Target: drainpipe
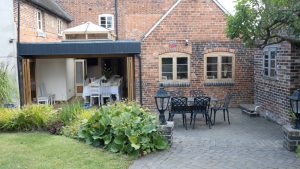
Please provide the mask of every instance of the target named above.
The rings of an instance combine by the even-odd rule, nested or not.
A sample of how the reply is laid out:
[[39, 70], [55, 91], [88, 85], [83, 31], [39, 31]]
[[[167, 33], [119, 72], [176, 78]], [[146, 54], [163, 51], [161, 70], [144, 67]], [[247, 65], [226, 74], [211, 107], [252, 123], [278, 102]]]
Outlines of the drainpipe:
[[139, 95], [140, 99], [140, 104], [143, 105], [142, 94], [142, 82], [143, 84], [142, 79], [142, 62], [140, 54], [138, 54], [137, 53], [136, 58], [138, 58], [139, 66], [139, 93], [140, 97]]
[[116, 27], [115, 25], [116, 33], [116, 40], [118, 40], [118, 0], [115, 0], [115, 23]]
[[19, 56], [19, 51], [20, 35], [20, 14], [21, 16], [20, 10], [20, 6], [21, 0], [18, 0], [18, 13], [17, 26], [18, 24], [17, 33], [17, 66], [18, 76], [19, 90], [20, 104], [21, 108], [24, 104], [24, 103], [23, 98], [24, 100], [23, 93], [23, 85], [22, 81], [23, 83], [22, 76], [22, 58], [23, 57]]

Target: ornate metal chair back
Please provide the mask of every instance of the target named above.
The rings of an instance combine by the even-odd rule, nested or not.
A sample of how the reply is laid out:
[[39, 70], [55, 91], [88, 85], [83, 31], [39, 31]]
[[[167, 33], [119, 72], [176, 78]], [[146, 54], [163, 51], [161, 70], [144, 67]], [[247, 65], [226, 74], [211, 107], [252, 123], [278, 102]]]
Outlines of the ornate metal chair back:
[[195, 97], [194, 100], [193, 110], [198, 111], [208, 111], [209, 109], [210, 103], [210, 99], [211, 101], [210, 97], [202, 96], [198, 97]]
[[171, 111], [174, 112], [178, 112], [187, 111], [187, 98], [185, 97], [172, 97], [171, 100]]

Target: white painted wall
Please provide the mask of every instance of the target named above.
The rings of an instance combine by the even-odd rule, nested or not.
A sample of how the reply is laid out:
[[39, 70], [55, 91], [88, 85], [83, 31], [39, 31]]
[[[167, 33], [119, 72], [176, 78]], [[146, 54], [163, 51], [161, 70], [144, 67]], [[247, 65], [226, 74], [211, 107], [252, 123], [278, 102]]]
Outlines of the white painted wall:
[[36, 75], [37, 91], [37, 95], [40, 96], [40, 91], [39, 86], [43, 83], [44, 83], [48, 94], [55, 94], [56, 96], [56, 100], [61, 101], [66, 101], [75, 96], [75, 87], [74, 66], [74, 59], [37, 59], [36, 62]]
[[43, 82], [44, 84], [48, 94], [55, 94], [56, 96], [56, 100], [65, 100], [67, 99], [66, 92], [66, 59], [37, 59], [36, 62], [36, 70], [37, 96], [41, 96], [40, 91], [40, 86]]
[[[0, 10], [0, 59], [0, 63], [4, 63], [9, 66], [9, 72], [12, 80], [15, 85], [16, 91], [13, 95], [15, 96], [13, 101], [18, 104], [19, 104], [18, 88], [17, 67], [16, 46], [16, 26], [14, 22], [13, 4], [13, 0], [4, 0], [6, 1], [1, 1]], [[11, 42], [9, 41], [12, 40]]]

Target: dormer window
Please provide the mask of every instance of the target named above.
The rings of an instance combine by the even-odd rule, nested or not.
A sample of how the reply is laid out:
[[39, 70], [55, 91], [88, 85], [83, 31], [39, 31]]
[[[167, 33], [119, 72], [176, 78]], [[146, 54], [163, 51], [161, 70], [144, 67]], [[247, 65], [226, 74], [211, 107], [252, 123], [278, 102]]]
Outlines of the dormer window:
[[110, 14], [103, 14], [99, 16], [99, 22], [100, 26], [101, 26], [107, 29], [112, 30], [114, 29], [114, 16]]
[[61, 35], [62, 33], [62, 20], [61, 19], [57, 19], [57, 31], [58, 35]]

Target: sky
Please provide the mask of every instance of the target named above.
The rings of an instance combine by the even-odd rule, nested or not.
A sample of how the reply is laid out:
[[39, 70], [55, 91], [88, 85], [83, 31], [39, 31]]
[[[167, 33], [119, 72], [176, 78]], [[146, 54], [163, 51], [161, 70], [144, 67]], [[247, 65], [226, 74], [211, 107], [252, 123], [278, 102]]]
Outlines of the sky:
[[236, 0], [218, 0], [222, 5], [223, 6], [232, 14], [233, 14], [234, 8], [234, 3], [235, 5], [234, 1]]

